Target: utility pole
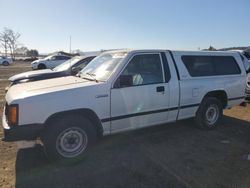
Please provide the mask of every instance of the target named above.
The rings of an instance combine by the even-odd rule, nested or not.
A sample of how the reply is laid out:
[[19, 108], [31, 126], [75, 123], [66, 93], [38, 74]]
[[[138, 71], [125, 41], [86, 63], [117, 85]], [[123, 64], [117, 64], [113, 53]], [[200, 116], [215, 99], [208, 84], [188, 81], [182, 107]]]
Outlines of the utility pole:
[[69, 48], [69, 52], [71, 55], [71, 36], [70, 34], [70, 39]]

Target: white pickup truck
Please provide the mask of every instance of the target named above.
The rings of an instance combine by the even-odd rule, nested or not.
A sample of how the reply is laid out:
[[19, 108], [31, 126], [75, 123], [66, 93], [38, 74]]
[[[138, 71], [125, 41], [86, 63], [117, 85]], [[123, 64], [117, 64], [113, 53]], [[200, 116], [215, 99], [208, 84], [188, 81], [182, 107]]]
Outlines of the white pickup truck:
[[84, 155], [89, 146], [102, 136], [116, 133], [175, 121], [194, 117], [196, 123], [200, 128], [213, 129], [218, 125], [223, 113], [223, 109], [229, 108], [242, 103], [245, 97], [246, 77], [246, 70], [240, 56], [237, 52], [199, 52], [156, 50], [120, 50], [122, 51], [107, 52], [97, 57], [76, 76], [64, 77], [41, 81], [20, 84], [12, 86], [6, 94], [6, 105], [4, 111], [2, 124], [4, 129], [4, 141], [36, 140], [40, 138], [49, 157], [53, 159], [72, 159]]

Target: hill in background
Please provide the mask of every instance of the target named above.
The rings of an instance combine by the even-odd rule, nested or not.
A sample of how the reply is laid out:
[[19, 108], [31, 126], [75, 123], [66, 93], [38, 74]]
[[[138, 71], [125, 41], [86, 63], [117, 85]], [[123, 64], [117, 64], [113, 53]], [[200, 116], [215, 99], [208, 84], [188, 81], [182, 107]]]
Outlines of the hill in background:
[[234, 50], [238, 49], [236, 50], [244, 50], [250, 52], [250, 46], [246, 47], [232, 47], [226, 48], [216, 49], [222, 51]]

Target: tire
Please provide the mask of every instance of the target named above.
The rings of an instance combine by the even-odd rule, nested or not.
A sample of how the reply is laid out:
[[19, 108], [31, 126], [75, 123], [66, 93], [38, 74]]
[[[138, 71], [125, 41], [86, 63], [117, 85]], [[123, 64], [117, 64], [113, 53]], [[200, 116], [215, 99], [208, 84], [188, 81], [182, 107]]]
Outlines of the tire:
[[38, 69], [46, 69], [46, 65], [43, 64], [39, 64], [38, 67]]
[[221, 103], [217, 98], [211, 97], [206, 97], [202, 102], [196, 114], [195, 121], [198, 127], [202, 129], [205, 129], [210, 130], [216, 128], [221, 120], [223, 113], [223, 108]]
[[85, 154], [91, 145], [96, 142], [97, 138], [97, 133], [96, 129], [90, 120], [81, 116], [77, 115], [67, 115], [62, 118], [58, 118], [48, 125], [41, 139], [43, 143], [46, 155], [52, 161], [58, 160], [61, 161], [73, 161], [78, 159], [85, 155]]
[[247, 81], [246, 88], [245, 92], [246, 90], [246, 97], [247, 95], [246, 100], [249, 101], [250, 101], [250, 74], [247, 75]]
[[9, 64], [9, 62], [5, 61], [2, 63], [4, 66], [8, 66]]

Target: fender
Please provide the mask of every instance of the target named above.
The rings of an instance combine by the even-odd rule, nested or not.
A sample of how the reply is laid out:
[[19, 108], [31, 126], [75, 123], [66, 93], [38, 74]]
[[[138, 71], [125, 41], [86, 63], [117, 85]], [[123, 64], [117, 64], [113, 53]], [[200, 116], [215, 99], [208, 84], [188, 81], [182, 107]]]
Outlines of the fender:
[[49, 117], [47, 119], [44, 124], [45, 124], [45, 128], [46, 127], [52, 122], [58, 118], [60, 118], [68, 114], [76, 114], [81, 115], [89, 119], [93, 124], [96, 127], [97, 131], [99, 137], [103, 136], [103, 127], [99, 118], [95, 112], [93, 110], [85, 108], [81, 108], [83, 109], [77, 109], [65, 111], [58, 112], [54, 114], [53, 114]]

